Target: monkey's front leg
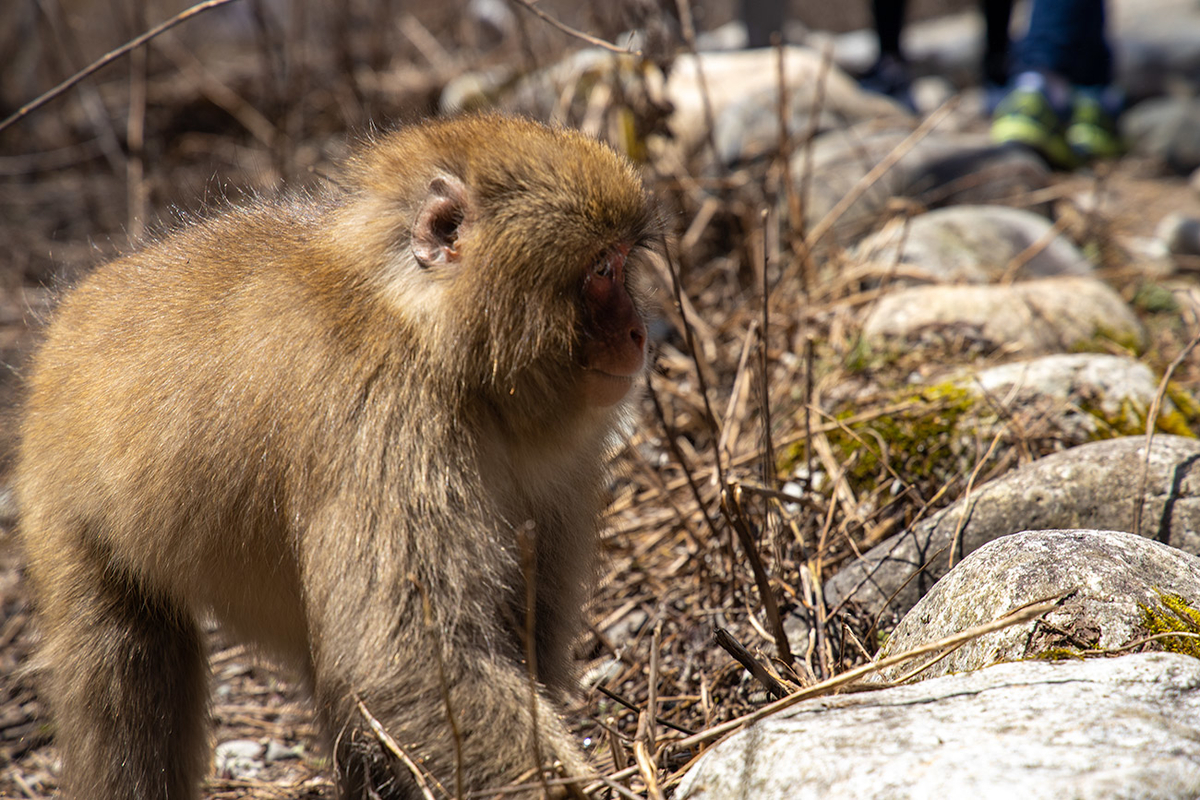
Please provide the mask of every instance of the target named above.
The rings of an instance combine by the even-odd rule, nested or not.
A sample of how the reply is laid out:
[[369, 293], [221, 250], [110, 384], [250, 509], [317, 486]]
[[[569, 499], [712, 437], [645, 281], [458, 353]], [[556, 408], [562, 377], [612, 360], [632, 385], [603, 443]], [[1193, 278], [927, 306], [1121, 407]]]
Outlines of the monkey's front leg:
[[[316, 677], [323, 708], [338, 716], [328, 719], [329, 729], [337, 732], [334, 744], [339, 778], [347, 797], [359, 797], [366, 786], [387, 798], [419, 797], [414, 769], [421, 772], [431, 786], [440, 783], [451, 796], [505, 786], [521, 781], [540, 794], [539, 768], [559, 762], [568, 776], [586, 777], [589, 773], [577, 745], [566, 731], [555, 708], [538, 684], [532, 684], [522, 665], [474, 646], [446, 646], [445, 659], [440, 667], [431, 642], [423, 638], [430, 647], [405, 646], [406, 656], [390, 670], [348, 682], [341, 676]], [[357, 706], [359, 699], [405, 754], [410, 764], [388, 755]]]

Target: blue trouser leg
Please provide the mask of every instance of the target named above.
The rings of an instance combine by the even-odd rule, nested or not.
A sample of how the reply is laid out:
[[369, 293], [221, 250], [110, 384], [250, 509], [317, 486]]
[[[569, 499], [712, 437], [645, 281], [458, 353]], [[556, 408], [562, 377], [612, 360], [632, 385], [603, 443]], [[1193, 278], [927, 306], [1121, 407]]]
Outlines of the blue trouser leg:
[[1105, 35], [1104, 0], [1033, 0], [1028, 32], [1017, 48], [1018, 71], [1045, 71], [1060, 74], [1071, 84], [1079, 86], [1102, 86], [1112, 81], [1112, 57]]

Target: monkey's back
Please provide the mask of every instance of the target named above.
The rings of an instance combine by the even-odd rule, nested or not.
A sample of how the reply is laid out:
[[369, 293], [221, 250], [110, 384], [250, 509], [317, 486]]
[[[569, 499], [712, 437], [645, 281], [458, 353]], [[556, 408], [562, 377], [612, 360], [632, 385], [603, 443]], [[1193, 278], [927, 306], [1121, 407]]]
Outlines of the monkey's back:
[[[170, 598], [209, 604], [236, 626], [248, 612], [263, 619], [241, 621], [256, 631], [289, 632], [276, 646], [303, 649], [296, 556], [289, 523], [304, 514], [322, 470], [318, 446], [322, 417], [320, 381], [345, 381], [347, 340], [313, 301], [304, 267], [319, 258], [295, 232], [311, 229], [317, 205], [292, 202], [233, 210], [96, 269], [65, 295], [33, 364], [27, 388], [16, 477], [22, 535], [35, 582], [65, 592], [73, 580], [71, 552], [100, 553], [111, 570], [128, 570]], [[301, 468], [283, 463], [299, 452], [310, 454]], [[274, 574], [262, 574], [263, 563], [275, 565]]]

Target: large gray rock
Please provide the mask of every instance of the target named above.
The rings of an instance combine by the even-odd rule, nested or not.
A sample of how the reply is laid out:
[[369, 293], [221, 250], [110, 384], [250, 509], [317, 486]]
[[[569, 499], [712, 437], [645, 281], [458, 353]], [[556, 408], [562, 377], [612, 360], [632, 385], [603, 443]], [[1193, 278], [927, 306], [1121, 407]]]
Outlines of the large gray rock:
[[1052, 800], [1067, 797], [1077, 800], [1195, 800], [1200, 790], [1200, 660], [1178, 654], [1154, 653], [1079, 662], [1006, 664], [884, 690], [815, 699], [769, 717], [710, 750], [685, 777], [676, 796], [688, 800], [865, 800], [871, 798], [946, 798]]
[[439, 100], [439, 108], [444, 115], [496, 106], [508, 112], [528, 115], [541, 120], [561, 122], [583, 117], [597, 87], [619, 86], [621, 92], [635, 98], [648, 91], [661, 93], [662, 79], [656, 68], [631, 55], [614, 53], [600, 48], [586, 48], [569, 54], [558, 61], [534, 72], [523, 75], [507, 64], [476, 72], [465, 73], [448, 82]]
[[978, 389], [993, 395], [1029, 392], [1066, 402], [1093, 402], [1106, 414], [1118, 414], [1124, 401], [1133, 401], [1144, 409], [1149, 407], [1157, 390], [1158, 378], [1149, 366], [1131, 357], [1099, 353], [1079, 353], [1075, 354], [1054, 354], [1026, 361], [1013, 362], [989, 368], [976, 374], [971, 383]]
[[1143, 98], [1184, 90], [1190, 85], [1194, 92], [1200, 69], [1200, 10], [1192, 0], [1110, 0], [1107, 4], [1110, 43], [1115, 52], [1114, 57], [1118, 83], [1134, 102]]
[[[1149, 366], [1131, 357], [1099, 353], [1052, 354], [1051, 355], [995, 366], [961, 379], [961, 384], [969, 391], [988, 396], [990, 404], [1003, 409], [1005, 418], [1018, 417], [1032, 425], [1039, 419], [1052, 420], [1055, 427], [1070, 440], [1080, 442], [1113, 428], [1123, 432], [1144, 428], [1146, 416], [1156, 394], [1159, 378]], [[1176, 411], [1174, 404], [1166, 398], [1159, 413], [1170, 414]]]
[[[1200, 255], [1200, 219], [1195, 217], [1178, 213], [1172, 213], [1161, 219], [1154, 233], [1170, 253], [1175, 255], [1194, 256]], [[1195, 186], [1200, 174], [1200, 168], [1192, 174], [1191, 182]]]
[[972, 671], [999, 662], [1032, 658], [1053, 649], [1117, 649], [1148, 635], [1142, 624], [1142, 607], [1155, 608], [1160, 605], [1161, 592], [1181, 596], [1192, 606], [1200, 604], [1200, 558], [1159, 542], [1125, 532], [1076, 530], [1072, 531], [1029, 531], [1002, 537], [978, 549], [950, 571], [905, 615], [878, 656], [893, 655], [991, 621], [1031, 602], [1067, 595], [1055, 610], [1041, 617], [973, 640], [941, 659], [931, 655], [878, 672], [876, 680], [894, 681], [922, 664], [930, 665], [916, 678], [922, 680], [958, 672]]
[[[1050, 173], [1042, 160], [1025, 148], [992, 145], [986, 135], [935, 131], [926, 136], [841, 214], [824, 243], [848, 247], [856, 242], [880, 221], [889, 198], [908, 197], [927, 207], [1001, 202], [1046, 187]], [[807, 229], [811, 230], [851, 191], [857, 182], [886, 157], [913, 131], [911, 125], [865, 123], [829, 131], [813, 140], [809, 184], [804, 210]], [[790, 164], [797, 187], [803, 185], [808, 161], [802, 149], [797, 150]]]
[[998, 286], [956, 286], [934, 285], [909, 287], [884, 295], [868, 315], [862, 331], [867, 340], [879, 345], [908, 346], [925, 342], [965, 339], [989, 350], [1003, 348], [1029, 355], [1068, 351], [1103, 338], [1140, 349], [1146, 336], [1130, 306], [1111, 288], [1097, 279], [1084, 277], [1057, 277]]
[[[915, 216], [905, 224], [894, 224], [861, 242], [856, 251], [857, 259], [874, 263], [884, 270], [901, 266], [899, 282], [994, 283], [1005, 277], [1011, 268], [1013, 279], [1041, 278], [1059, 275], [1091, 275], [1094, 269], [1076, 246], [1060, 235], [1055, 235], [1048, 218], [1023, 209], [993, 205], [959, 205], [935, 210]], [[1017, 256], [1038, 243], [1044, 243], [1043, 247], [1013, 270], [1010, 265]]]
[[[730, 52], [709, 52], [678, 57], [672, 66], [663, 93], [675, 108], [670, 120], [673, 133], [686, 153], [699, 148], [707, 138], [700, 75], [702, 71], [722, 160], [729, 163], [761, 153], [764, 147], [778, 145], [778, 56], [774, 47]], [[888, 117], [908, 117], [901, 107], [888, 97], [863, 91], [855, 80], [835, 66], [825, 70], [821, 53], [811, 48], [790, 46], [784, 48], [784, 79], [788, 92], [788, 106], [792, 113], [791, 126], [793, 134], [805, 131], [818, 88], [818, 79], [824, 71], [824, 107], [827, 125], [838, 119], [842, 125]]]
[[[882, 542], [826, 582], [823, 594], [831, 608], [849, 600], [871, 617], [886, 611], [895, 619], [912, 608], [937, 580], [948, 572], [952, 550], [955, 563], [994, 539], [1023, 530], [1082, 529], [1133, 530], [1134, 505], [1146, 456], [1144, 437], [1132, 436], [1086, 444], [1046, 457], [975, 489], [972, 494], [905, 531]], [[1141, 534], [1194, 555], [1200, 555], [1200, 440], [1160, 434], [1153, 439], [1141, 519]]]
[[[778, 91], [773, 87], [736, 97], [718, 113], [714, 114], [713, 137], [718, 159], [724, 168], [755, 160], [778, 151], [780, 145]], [[817, 117], [813, 117], [814, 104], [810, 85], [806, 90], [789, 93], [787, 129], [792, 141], [797, 142], [811, 131], [827, 131], [846, 124], [844, 117], [829, 105], [823, 105]], [[671, 127], [679, 130], [681, 143], [694, 148], [700, 146], [704, 137], [702, 121], [676, 114]], [[879, 110], [890, 116], [907, 116], [908, 112], [889, 98], [868, 94], [895, 107]]]
[[1147, 100], [1129, 110], [1121, 119], [1122, 134], [1134, 152], [1155, 157], [1180, 174], [1188, 174], [1200, 166], [1200, 100], [1190, 98], [1164, 97]]

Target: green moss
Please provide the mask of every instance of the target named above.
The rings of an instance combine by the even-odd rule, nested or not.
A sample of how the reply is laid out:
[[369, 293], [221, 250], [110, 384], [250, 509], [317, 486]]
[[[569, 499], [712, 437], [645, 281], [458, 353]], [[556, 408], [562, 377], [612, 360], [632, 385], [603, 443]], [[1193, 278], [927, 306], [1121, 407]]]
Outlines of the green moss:
[[[836, 414], [839, 420], [848, 421], [845, 426], [826, 435], [838, 462], [846, 467], [845, 476], [855, 490], [872, 490], [898, 476], [906, 485], [926, 479], [944, 481], [968, 468], [973, 454], [971, 444], [978, 417], [977, 410], [978, 398], [964, 386], [946, 381], [916, 392], [901, 393], [895, 397], [894, 404], [902, 409], [864, 421], [848, 422], [862, 409], [852, 408]], [[782, 453], [779, 467], [785, 473], [804, 459], [804, 443], [798, 442]]]
[[860, 374], [880, 369], [895, 362], [899, 351], [873, 347], [865, 336], [860, 335], [854, 342], [852, 347], [844, 359], [843, 366], [849, 373]]
[[1144, 346], [1143, 341], [1136, 331], [1125, 329], [1116, 329], [1103, 326], [1097, 326], [1091, 339], [1080, 340], [1070, 347], [1070, 353], [1113, 353], [1113, 344], [1133, 356], [1141, 355]]
[[[1175, 407], [1173, 411], [1160, 415], [1159, 424], [1160, 429], [1186, 436], [1195, 438], [1200, 427], [1200, 404], [1194, 396], [1173, 381], [1168, 381], [1166, 396]], [[1169, 424], [1169, 428], [1164, 426], [1164, 419]]]
[[[1150, 607], [1139, 604], [1142, 614], [1141, 625], [1151, 634], [1183, 633], [1200, 635], [1200, 611], [1187, 603], [1183, 597], [1156, 590], [1160, 599], [1156, 607]], [[1159, 640], [1164, 650], [1200, 658], [1200, 640], [1194, 636], [1167, 636]]]
[[[1125, 398], [1115, 412], [1107, 412], [1098, 404], [1082, 402], [1078, 406], [1098, 422], [1094, 440], [1145, 434], [1148, 410], [1141, 404]], [[1200, 423], [1200, 405], [1190, 394], [1173, 383], [1169, 383], [1167, 395], [1174, 407], [1167, 406], [1159, 412], [1155, 428], [1158, 432], [1196, 438]]]
[[1179, 309], [1179, 304], [1171, 290], [1159, 284], [1153, 283], [1144, 283], [1137, 288], [1133, 300], [1133, 305], [1140, 310], [1148, 314], [1161, 313], [1177, 313]]
[[1030, 660], [1045, 660], [1052, 661], [1075, 660], [1085, 660], [1085, 654], [1077, 650], [1067, 647], [1053, 647], [1032, 656]]

